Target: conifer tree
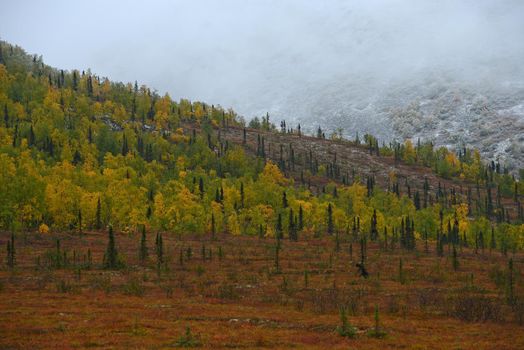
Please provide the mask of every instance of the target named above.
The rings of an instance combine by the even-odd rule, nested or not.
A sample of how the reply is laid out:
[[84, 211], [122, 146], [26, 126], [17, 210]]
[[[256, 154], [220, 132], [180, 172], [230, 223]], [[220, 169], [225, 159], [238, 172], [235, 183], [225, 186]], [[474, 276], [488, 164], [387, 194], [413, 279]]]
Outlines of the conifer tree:
[[277, 240], [279, 240], [283, 238], [283, 231], [282, 220], [282, 216], [280, 212], [278, 215], [276, 227], [276, 236]]
[[180, 248], [179, 255], [179, 260], [180, 266], [183, 266], [184, 262], [184, 252], [183, 248]]
[[18, 130], [18, 122], [15, 126], [15, 129], [13, 134], [13, 138], [12, 145], [13, 147], [17, 147], [19, 143], [18, 137], [19, 139]]
[[221, 261], [223, 259], [224, 255], [221, 245], [220, 247], [219, 245], [218, 249], [218, 253], [219, 261]]
[[101, 203], [100, 196], [99, 196], [97, 201], [97, 205], [95, 219], [95, 228], [98, 230], [100, 230], [102, 226], [101, 219]]
[[339, 232], [337, 229], [335, 232], [335, 251], [338, 252], [340, 251], [340, 241]]
[[491, 188], [488, 184], [486, 191], [487, 191], [486, 204], [486, 215], [491, 216], [493, 213], [493, 207], [491, 191]]
[[479, 245], [481, 249], [483, 255], [484, 253], [484, 246], [485, 248], [484, 241], [484, 237], [482, 229], [479, 233], [479, 238], [478, 236], [479, 241]]
[[387, 252], [388, 248], [388, 231], [386, 226], [384, 226], [384, 248]]
[[92, 256], [91, 251], [88, 247], [87, 256], [87, 267], [89, 270], [92, 266]]
[[282, 198], [282, 206], [283, 208], [287, 208], [288, 207], [288, 203], [286, 191], [283, 191]]
[[440, 257], [442, 257], [444, 253], [443, 248], [443, 240], [442, 236], [443, 226], [443, 212], [441, 209], [439, 213], [440, 221], [440, 227], [437, 233], [436, 247], [437, 255]]
[[341, 324], [337, 329], [338, 334], [343, 337], [354, 338], [355, 338], [357, 333], [355, 327], [352, 326], [349, 322], [347, 318], [346, 312], [346, 308], [344, 306], [340, 307], [340, 316]]
[[155, 244], [156, 249], [157, 261], [157, 267], [159, 267], [162, 265], [164, 261], [163, 256], [164, 258], [164, 251], [162, 234], [157, 232]]
[[262, 239], [264, 236], [264, 230], [262, 224], [259, 224], [258, 235], [259, 239]]
[[7, 266], [12, 269], [15, 265], [16, 261], [15, 244], [15, 240], [14, 233], [12, 233], [11, 236], [10, 240], [8, 240], [7, 245]]
[[55, 268], [60, 269], [62, 266], [65, 261], [62, 258], [63, 254], [62, 256], [61, 250], [60, 239], [56, 239], [56, 248], [54, 258], [55, 262], [54, 260]]
[[492, 225], [491, 229], [491, 233], [490, 248], [490, 255], [492, 250], [496, 249], [496, 242], [494, 228]]
[[82, 161], [82, 157], [79, 151], [80, 150], [75, 150], [75, 152], [73, 156], [72, 163], [74, 166], [79, 165]]
[[30, 147], [35, 145], [36, 138], [34, 133], [33, 126], [32, 124], [30, 127], [28, 139], [28, 144]]
[[80, 208], [78, 211], [78, 220], [77, 218], [78, 224], [78, 229], [80, 234], [82, 234], [83, 230], [82, 232], [82, 213]]
[[419, 191], [416, 191], [414, 197], [414, 203], [416, 210], [420, 210], [421, 209], [420, 198]]
[[4, 104], [4, 120], [6, 130], [8, 127], [9, 129], [9, 116], [7, 104]]
[[332, 207], [331, 203], [328, 204], [327, 215], [327, 233], [330, 235], [332, 235], [334, 231]]
[[515, 301], [514, 292], [514, 273], [513, 258], [510, 258], [508, 262], [507, 284], [507, 292], [506, 290], [508, 304], [513, 305]]
[[374, 209], [371, 221], [370, 237], [372, 241], [374, 241], [378, 238], [377, 221], [376, 209]]
[[139, 258], [141, 263], [144, 264], [148, 257], [148, 251], [146, 235], [146, 230], [145, 225], [142, 225], [142, 229], [140, 245]]
[[298, 224], [298, 230], [301, 231], [302, 231], [304, 227], [303, 214], [303, 209], [301, 205], [299, 207]]
[[203, 179], [201, 176], [199, 179], [199, 195], [201, 200], [203, 199], [204, 195], [204, 184]]
[[211, 218], [211, 227], [212, 239], [215, 240], [216, 232], [216, 225], [214, 213], [212, 213]]
[[378, 308], [378, 306], [376, 303], [375, 308], [374, 319], [375, 323], [374, 328], [371, 334], [369, 334], [373, 337], [380, 338], [384, 338], [382, 337], [386, 336], [386, 333], [380, 329], [379, 306]]
[[367, 241], [365, 235], [362, 235], [360, 240], [361, 256], [360, 262], [362, 266], [364, 266], [366, 258], [366, 249]]
[[129, 148], [127, 138], [125, 133], [124, 132], [123, 137], [122, 152], [121, 152], [123, 156], [126, 156], [129, 152]]
[[351, 241], [354, 242], [356, 241], [358, 235], [357, 224], [357, 217], [353, 217], [352, 234]]
[[289, 212], [288, 228], [289, 236], [290, 240], [297, 241], [296, 228], [295, 224], [295, 220], [292, 207], [291, 209], [290, 207]]
[[424, 192], [424, 208], [427, 208], [428, 204], [428, 199], [429, 187], [429, 183], [427, 177], [425, 177], [424, 180], [424, 184], [423, 188]]
[[73, 90], [78, 90], [78, 79], [77, 72], [75, 69], [73, 72], [72, 80], [73, 86]]
[[244, 185], [242, 181], [240, 184], [240, 189], [241, 203], [241, 207], [244, 208]]
[[[92, 78], [90, 74], [87, 78], [87, 91], [89, 96], [92, 96], [93, 94], [93, 89]], [[134, 103], [135, 105], [135, 100]], [[133, 111], [134, 113], [134, 108]]]
[[116, 269], [118, 266], [118, 256], [115, 239], [114, 235], [113, 228], [112, 226], [109, 226], [108, 237], [108, 243], [105, 255], [105, 259], [104, 266], [107, 269]]
[[280, 244], [278, 241], [277, 244], [275, 246], [275, 255], [274, 260], [275, 270], [278, 274], [280, 271], [280, 267], [279, 254], [280, 248], [281, 250]]
[[458, 259], [457, 252], [455, 244], [453, 244], [452, 262], [453, 268], [456, 272], [458, 270], [459, 264]]

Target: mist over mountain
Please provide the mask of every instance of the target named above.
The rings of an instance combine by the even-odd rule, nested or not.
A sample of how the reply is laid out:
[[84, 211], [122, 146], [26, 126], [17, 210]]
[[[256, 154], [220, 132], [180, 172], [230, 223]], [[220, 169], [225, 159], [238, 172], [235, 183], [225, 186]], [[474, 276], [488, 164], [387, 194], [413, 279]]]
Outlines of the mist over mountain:
[[[269, 112], [275, 122], [285, 118], [289, 125], [300, 124], [311, 132], [319, 125], [328, 130], [342, 128], [347, 136], [369, 132], [386, 141], [412, 137], [432, 140], [438, 145], [459, 147], [463, 144], [479, 148], [485, 157], [499, 160], [517, 168], [524, 166], [524, 23], [524, 2], [515, 0], [499, 1], [492, 0], [434, 1], [381, 0], [352, 2], [338, 0], [329, 2], [228, 0], [217, 2], [208, 0], [189, 2], [158, 1], [147, 5], [139, 2], [60, 2], [54, 6], [19, 1], [7, 3], [0, 17], [0, 33], [6, 40], [18, 43], [33, 52], [41, 53], [52, 66], [73, 68], [84, 67], [119, 80], [143, 82], [177, 98], [184, 97], [232, 107], [248, 119]], [[19, 31], [19, 22], [25, 18], [27, 29]], [[78, 20], [86, 14], [90, 20]]]

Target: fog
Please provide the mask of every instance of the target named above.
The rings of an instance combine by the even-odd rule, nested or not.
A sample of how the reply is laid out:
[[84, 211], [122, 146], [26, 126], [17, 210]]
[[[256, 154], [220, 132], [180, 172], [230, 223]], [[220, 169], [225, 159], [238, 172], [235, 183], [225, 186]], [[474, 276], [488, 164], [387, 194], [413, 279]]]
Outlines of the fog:
[[392, 129], [383, 125], [389, 117], [381, 113], [386, 109], [404, 106], [416, 97], [418, 88], [424, 89], [438, 81], [482, 90], [503, 88], [524, 82], [524, 1], [480, 0], [385, 0], [341, 1], [270, 0], [114, 1], [46, 1], [2, 0], [0, 16], [0, 35], [2, 39], [21, 46], [31, 53], [42, 54], [46, 63], [61, 68], [91, 69], [94, 73], [122, 81], [139, 81], [173, 97], [200, 100], [233, 108], [247, 119], [270, 112], [274, 120], [287, 119], [312, 127], [321, 122], [328, 128], [343, 127], [349, 131], [368, 129], [386, 137]]

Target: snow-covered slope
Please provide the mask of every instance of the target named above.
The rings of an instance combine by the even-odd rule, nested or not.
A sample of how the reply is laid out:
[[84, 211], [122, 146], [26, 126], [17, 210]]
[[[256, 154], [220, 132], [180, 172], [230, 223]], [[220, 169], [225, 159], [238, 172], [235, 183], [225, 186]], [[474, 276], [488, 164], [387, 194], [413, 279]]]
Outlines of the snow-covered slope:
[[319, 125], [328, 130], [342, 128], [347, 136], [354, 137], [356, 132], [373, 134], [384, 140], [415, 138], [434, 141], [437, 146], [461, 147], [465, 145], [478, 148], [486, 158], [500, 161], [513, 169], [524, 168], [524, 1], [471, 0], [430, 2], [401, 0], [389, 1], [352, 2], [336, 1], [325, 7], [316, 7], [292, 19], [293, 26], [277, 23], [283, 29], [277, 40], [279, 46], [262, 47], [253, 58], [256, 63], [256, 80], [241, 82], [235, 88], [237, 100], [231, 101], [231, 105], [248, 117], [270, 113], [277, 124], [281, 118], [301, 124], [313, 132]]
[[301, 122], [303, 127], [311, 132], [319, 125], [328, 130], [342, 128], [346, 137], [353, 138], [356, 132], [362, 133], [369, 132], [386, 141], [410, 138], [433, 141], [435, 145], [459, 149], [464, 145], [479, 149], [484, 158], [498, 160], [514, 171], [524, 167], [524, 84], [516, 82], [494, 85], [489, 82], [481, 83], [469, 83], [428, 76], [422, 80], [389, 84], [366, 89], [364, 84], [358, 84], [353, 81], [303, 87], [295, 95], [275, 106], [273, 112], [277, 115], [285, 115], [295, 123]]

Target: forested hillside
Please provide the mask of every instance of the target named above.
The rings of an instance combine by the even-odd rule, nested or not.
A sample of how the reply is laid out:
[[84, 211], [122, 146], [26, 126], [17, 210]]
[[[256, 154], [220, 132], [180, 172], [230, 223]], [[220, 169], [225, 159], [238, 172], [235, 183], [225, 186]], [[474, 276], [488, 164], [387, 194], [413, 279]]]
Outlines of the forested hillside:
[[[79, 230], [101, 229], [110, 224], [118, 230], [135, 231], [144, 226], [181, 234], [187, 233], [226, 232], [233, 234], [299, 236], [344, 233], [357, 230], [357, 220], [362, 230], [375, 235], [400, 234], [404, 222], [413, 223], [415, 238], [449, 236], [455, 231], [464, 239], [473, 242], [482, 234], [486, 240], [493, 226], [501, 246], [517, 248], [524, 244], [520, 197], [524, 188], [495, 163], [484, 166], [477, 152], [466, 149], [457, 156], [443, 148], [434, 150], [430, 144], [394, 144], [379, 146], [379, 141], [368, 135], [352, 142], [368, 148], [370, 154], [409, 166], [422, 165], [430, 167], [443, 177], [470, 181], [470, 186], [459, 184], [452, 188], [441, 186], [433, 175], [431, 185], [421, 177], [399, 179], [395, 167], [370, 168], [370, 161], [344, 168], [340, 164], [345, 154], [317, 154], [316, 149], [298, 144], [301, 151], [294, 151], [290, 142], [301, 138], [300, 128], [287, 128], [283, 120], [278, 131], [268, 117], [250, 122], [248, 131], [243, 129], [244, 121], [231, 110], [186, 100], [174, 101], [167, 95], [162, 96], [145, 86], [112, 82], [86, 71], [67, 72], [47, 67], [40, 57], [28, 55], [20, 48], [2, 42], [0, 74], [0, 104], [3, 108], [3, 122], [0, 130], [2, 174], [0, 180], [3, 193], [0, 203], [1, 224], [4, 229]], [[239, 139], [242, 133], [259, 136], [255, 154], [249, 151], [247, 139]], [[224, 138], [231, 130], [239, 130], [235, 143]], [[333, 133], [331, 144], [346, 143]], [[273, 144], [266, 141], [268, 132], [278, 138]], [[297, 181], [282, 175], [294, 171]], [[323, 140], [327, 136], [319, 129], [316, 137]], [[378, 177], [381, 186], [374, 186]]]
[[314, 135], [305, 135], [299, 126], [289, 126], [284, 119], [274, 124], [268, 115], [247, 121], [230, 109], [182, 99], [177, 101], [137, 83], [117, 83], [86, 70], [60, 71], [44, 64], [41, 57], [28, 55], [19, 47], [0, 42], [0, 106], [3, 117], [0, 126], [0, 242], [7, 250], [0, 268], [0, 327], [3, 331], [0, 347], [11, 348], [88, 348], [257, 347], [346, 348], [350, 344], [369, 349], [388, 347], [453, 348], [521, 348], [524, 343], [520, 330], [524, 321], [523, 279], [521, 269], [524, 238], [523, 184], [498, 163], [484, 163], [476, 150], [464, 149], [457, 153], [414, 140], [385, 144], [371, 135], [356, 135], [354, 140], [343, 139], [340, 131], [327, 136], [320, 126]]

